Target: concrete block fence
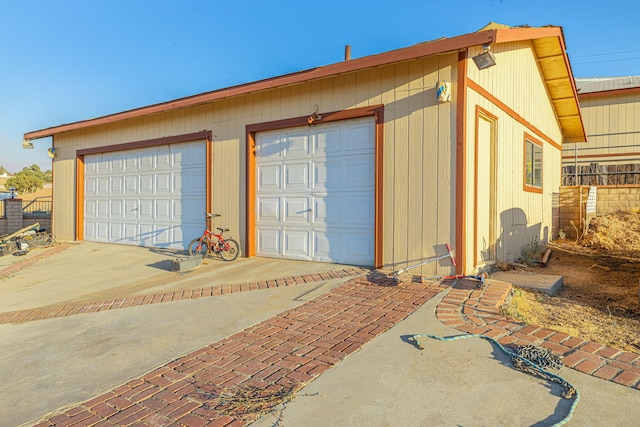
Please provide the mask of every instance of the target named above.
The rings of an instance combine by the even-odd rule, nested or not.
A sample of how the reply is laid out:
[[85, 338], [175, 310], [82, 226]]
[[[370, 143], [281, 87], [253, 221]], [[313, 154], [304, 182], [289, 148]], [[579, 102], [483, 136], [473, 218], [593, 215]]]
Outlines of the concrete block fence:
[[569, 186], [560, 188], [560, 200], [559, 229], [563, 231], [568, 238], [574, 239], [578, 237], [576, 233], [582, 233], [588, 226], [590, 220], [595, 216], [602, 216], [622, 211], [630, 211], [636, 209], [640, 209], [640, 185], [632, 185], [610, 186], [601, 185], [596, 187], [596, 208], [595, 213], [587, 213], [586, 208], [590, 186]]
[[39, 223], [41, 228], [43, 228], [49, 232], [51, 232], [51, 215], [47, 216], [40, 216], [36, 218], [24, 217], [23, 208], [23, 199], [13, 198], [9, 199], [0, 200], [0, 203], [4, 203], [4, 210], [0, 209], [0, 235], [10, 234], [23, 228], [31, 225], [35, 223]]

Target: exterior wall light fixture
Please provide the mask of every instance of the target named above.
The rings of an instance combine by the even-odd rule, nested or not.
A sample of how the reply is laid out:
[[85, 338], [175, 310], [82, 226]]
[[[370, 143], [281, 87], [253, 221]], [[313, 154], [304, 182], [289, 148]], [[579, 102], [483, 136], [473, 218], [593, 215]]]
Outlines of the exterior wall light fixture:
[[493, 53], [489, 49], [490, 45], [483, 45], [483, 52], [477, 55], [472, 58], [479, 70], [482, 70], [490, 67], [496, 65], [495, 57]]

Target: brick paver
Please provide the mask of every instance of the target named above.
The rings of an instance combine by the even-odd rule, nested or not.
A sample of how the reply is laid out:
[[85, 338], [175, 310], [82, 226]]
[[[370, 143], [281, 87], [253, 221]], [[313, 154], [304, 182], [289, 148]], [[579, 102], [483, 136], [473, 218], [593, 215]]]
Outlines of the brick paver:
[[473, 333], [481, 333], [483, 327], [491, 330], [491, 333], [486, 333], [504, 345], [514, 344], [521, 345], [532, 344], [548, 348], [561, 357], [564, 365], [590, 375], [640, 390], [640, 367], [637, 363], [640, 359], [640, 354], [625, 352], [565, 334], [545, 329], [535, 325], [528, 325], [505, 319], [500, 312], [500, 308], [511, 290], [512, 285], [504, 282], [488, 281], [484, 288], [478, 290], [475, 282], [462, 280], [442, 301], [437, 307], [436, 316], [441, 322], [464, 332]]
[[[299, 389], [402, 320], [448, 286], [442, 282], [397, 284], [386, 275], [375, 271], [348, 269], [343, 271], [260, 283], [247, 286], [208, 288], [172, 295], [152, 295], [137, 299], [95, 303], [83, 310], [78, 308], [54, 307], [32, 313], [30, 317], [71, 315], [82, 312], [97, 311], [96, 307], [118, 308], [257, 289], [274, 286], [288, 286], [308, 280], [325, 280], [333, 274], [360, 275], [314, 299], [171, 362], [123, 385], [81, 404], [67, 408], [41, 422], [36, 426], [87, 426], [118, 425], [155, 426], [161, 425], [184, 426], [244, 426], [257, 418], [256, 413], [226, 412], [225, 393], [251, 386], [263, 390]], [[596, 377], [640, 390], [640, 355], [624, 352], [533, 325], [526, 325], [503, 318], [499, 308], [511, 290], [511, 284], [489, 281], [479, 290], [476, 282], [460, 280], [436, 307], [436, 315], [441, 322], [463, 332], [487, 334], [505, 345], [531, 343], [549, 348], [563, 357], [565, 365]], [[28, 318], [15, 314], [14, 321]]]

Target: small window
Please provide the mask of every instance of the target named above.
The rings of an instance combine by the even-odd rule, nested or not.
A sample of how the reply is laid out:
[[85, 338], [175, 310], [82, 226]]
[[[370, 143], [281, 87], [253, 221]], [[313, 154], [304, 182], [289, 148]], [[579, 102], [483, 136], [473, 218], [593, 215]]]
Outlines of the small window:
[[543, 177], [542, 173], [543, 169], [542, 162], [542, 145], [528, 136], [525, 136], [525, 151], [524, 168], [525, 174], [524, 178], [525, 190], [541, 192], [543, 183]]

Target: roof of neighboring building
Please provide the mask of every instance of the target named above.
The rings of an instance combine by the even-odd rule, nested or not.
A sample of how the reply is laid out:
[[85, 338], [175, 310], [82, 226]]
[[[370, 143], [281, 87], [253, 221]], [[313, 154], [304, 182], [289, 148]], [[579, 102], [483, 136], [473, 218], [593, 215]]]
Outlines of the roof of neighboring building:
[[575, 84], [566, 50], [562, 28], [554, 26], [536, 27], [521, 26], [513, 27], [492, 22], [479, 31], [450, 38], [442, 38], [387, 52], [341, 62], [222, 89], [100, 117], [52, 127], [25, 133], [24, 138], [28, 140], [42, 138], [65, 132], [198, 105], [214, 101], [343, 74], [410, 60], [433, 55], [456, 52], [475, 46], [530, 40], [532, 41], [540, 69], [562, 130], [565, 142], [582, 142], [586, 140]]
[[607, 92], [627, 89], [640, 88], [640, 76], [625, 76], [623, 77], [605, 77], [583, 78], [576, 78], [576, 85], [579, 95], [597, 92]]

